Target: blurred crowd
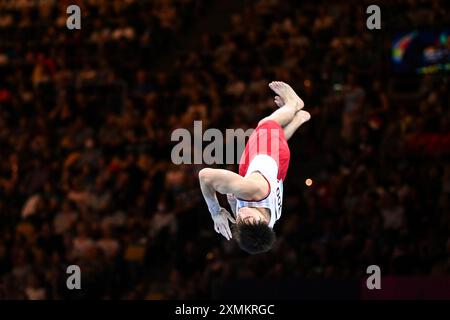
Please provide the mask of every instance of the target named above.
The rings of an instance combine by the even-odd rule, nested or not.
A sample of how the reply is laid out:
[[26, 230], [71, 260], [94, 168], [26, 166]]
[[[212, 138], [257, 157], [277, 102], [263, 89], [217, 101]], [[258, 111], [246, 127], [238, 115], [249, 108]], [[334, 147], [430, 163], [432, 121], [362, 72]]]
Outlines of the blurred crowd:
[[[448, 275], [450, 271], [450, 178], [449, 149], [444, 146], [450, 127], [449, 75], [414, 76], [406, 89], [399, 94], [389, 67], [389, 32], [367, 31], [364, 3], [266, 0], [243, 2], [239, 13], [233, 14], [225, 31], [216, 34], [200, 33], [194, 50], [184, 52], [176, 47], [179, 39], [207, 15], [210, 4], [202, 0], [53, 1], [0, 1], [0, 299], [23, 299], [99, 298], [104, 299], [159, 299], [208, 298], [220, 295], [221, 284], [237, 279], [248, 278], [268, 279], [317, 278], [353, 279], [361, 277], [369, 264], [380, 265], [384, 275]], [[176, 165], [171, 162], [171, 132], [178, 127], [193, 130], [193, 120], [203, 120], [203, 128], [250, 128], [276, 108], [267, 85], [273, 79], [290, 83], [300, 94], [313, 118], [289, 141], [292, 157], [285, 188], [283, 215], [275, 227], [278, 239], [274, 249], [266, 255], [249, 256], [216, 233], [199, 189], [197, 174], [202, 165]], [[388, 13], [383, 12], [383, 25], [392, 31], [396, 28], [449, 25], [444, 1], [396, 1], [385, 2]], [[80, 4], [83, 18], [81, 31], [64, 29], [68, 2]], [[66, 268], [70, 265], [80, 265], [83, 290], [68, 291]], [[170, 59], [170, 66], [157, 68], [162, 59]]]

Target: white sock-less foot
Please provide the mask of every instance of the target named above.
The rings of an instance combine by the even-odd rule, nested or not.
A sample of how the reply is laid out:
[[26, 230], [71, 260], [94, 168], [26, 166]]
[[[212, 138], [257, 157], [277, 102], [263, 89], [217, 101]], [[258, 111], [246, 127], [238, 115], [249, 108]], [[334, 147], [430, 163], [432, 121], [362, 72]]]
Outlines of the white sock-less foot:
[[280, 107], [284, 106], [285, 102], [283, 100], [280, 96], [276, 95], [274, 101], [277, 106]]
[[[279, 81], [274, 81], [269, 84], [269, 86], [274, 92], [278, 94], [282, 101], [283, 101], [287, 104], [295, 106], [295, 107], [297, 111], [301, 110], [304, 106], [304, 102], [302, 100], [289, 85], [283, 82]], [[277, 97], [275, 102], [278, 104], [277, 101]]]
[[301, 125], [306, 122], [310, 120], [311, 118], [311, 116], [309, 112], [302, 110], [300, 110], [300, 111], [296, 113], [295, 118], [298, 119], [298, 120], [300, 124]]

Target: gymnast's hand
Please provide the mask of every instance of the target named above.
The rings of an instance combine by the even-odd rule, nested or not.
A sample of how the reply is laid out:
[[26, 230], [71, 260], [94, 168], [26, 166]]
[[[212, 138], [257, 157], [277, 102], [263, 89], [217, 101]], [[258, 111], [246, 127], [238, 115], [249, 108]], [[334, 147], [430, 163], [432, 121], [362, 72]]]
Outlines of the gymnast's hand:
[[221, 234], [228, 240], [232, 239], [232, 234], [230, 229], [228, 220], [229, 220], [233, 223], [236, 223], [235, 219], [232, 216], [226, 209], [222, 208], [221, 207], [219, 213], [212, 215], [212, 218], [214, 222], [214, 228], [216, 232]]

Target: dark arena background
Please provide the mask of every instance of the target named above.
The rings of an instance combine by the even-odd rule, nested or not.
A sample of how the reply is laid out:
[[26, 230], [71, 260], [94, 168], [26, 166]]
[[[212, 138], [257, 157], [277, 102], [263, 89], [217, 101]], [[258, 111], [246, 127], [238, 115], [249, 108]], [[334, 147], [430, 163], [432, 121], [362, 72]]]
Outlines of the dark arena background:
[[[450, 18], [447, 1], [395, 0], [391, 1], [203, 0], [112, 0], [72, 1], [0, 0], [0, 299], [36, 300], [113, 299], [117, 300], [304, 299], [318, 300], [413, 299], [450, 299], [450, 114], [449, 110]], [[274, 228], [278, 241], [267, 254], [249, 255], [214, 231], [213, 222], [199, 188], [198, 172], [207, 165], [173, 163], [171, 133], [178, 128], [193, 130], [194, 121], [201, 120], [204, 129], [251, 128], [276, 108], [268, 83], [273, 80], [286, 81], [299, 93], [312, 117], [290, 140], [291, 161], [285, 186], [283, 215]], [[71, 5], [80, 6], [82, 29], [70, 29], [65, 25], [71, 14], [65, 10]], [[369, 29], [367, 7], [374, 4], [381, 8], [381, 29]], [[68, 289], [69, 265], [81, 269], [81, 289]], [[379, 267], [381, 289], [367, 287], [372, 272], [369, 266]], [[237, 171], [237, 165], [216, 165]]]

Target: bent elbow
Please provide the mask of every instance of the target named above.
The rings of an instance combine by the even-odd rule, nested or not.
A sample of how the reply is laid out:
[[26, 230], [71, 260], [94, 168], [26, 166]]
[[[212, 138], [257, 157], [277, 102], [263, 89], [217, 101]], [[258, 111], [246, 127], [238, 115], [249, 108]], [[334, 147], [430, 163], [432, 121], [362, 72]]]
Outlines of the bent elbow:
[[211, 170], [213, 169], [208, 168], [204, 168], [199, 171], [199, 180], [204, 183], [208, 183], [211, 179]]

